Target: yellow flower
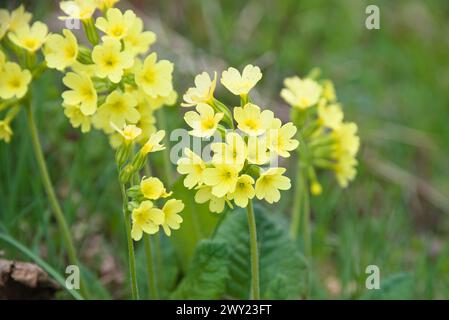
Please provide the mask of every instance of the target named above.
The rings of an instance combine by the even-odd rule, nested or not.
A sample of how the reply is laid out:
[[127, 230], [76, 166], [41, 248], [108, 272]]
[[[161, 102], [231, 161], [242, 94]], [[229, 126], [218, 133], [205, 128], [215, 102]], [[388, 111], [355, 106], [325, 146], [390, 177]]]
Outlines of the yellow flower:
[[340, 105], [338, 104], [332, 104], [327, 106], [323, 103], [320, 102], [318, 106], [318, 114], [319, 120], [324, 127], [329, 128], [335, 130], [339, 128], [342, 124], [343, 118], [344, 116]]
[[0, 9], [0, 40], [3, 39], [3, 38], [8, 31], [9, 30], [10, 16], [8, 11], [4, 9]]
[[167, 193], [167, 192], [163, 184], [158, 178], [154, 177], [148, 177], [150, 178], [146, 178], [142, 179], [140, 186], [141, 191], [145, 198], [152, 200], [156, 200], [160, 198], [165, 198], [171, 195], [172, 193], [173, 192]]
[[242, 137], [238, 134], [234, 132], [231, 132], [226, 135], [225, 143], [211, 143], [211, 149], [214, 153], [212, 161], [217, 164], [226, 164], [235, 166], [241, 169], [247, 157], [247, 149], [244, 141]]
[[8, 20], [9, 31], [15, 32], [16, 31], [23, 26], [28, 25], [32, 18], [32, 14], [26, 11], [23, 5], [21, 5], [13, 11], [11, 13]]
[[87, 20], [91, 18], [96, 8], [94, 1], [90, 0], [75, 0], [73, 1], [61, 1], [59, 4], [61, 9], [67, 16], [58, 17], [62, 20], [71, 19]]
[[122, 93], [118, 91], [113, 91], [106, 99], [105, 103], [100, 106], [94, 117], [94, 125], [98, 128], [103, 129], [107, 133], [111, 133], [115, 130], [110, 125], [111, 121], [116, 127], [124, 127], [126, 123], [135, 124], [140, 119], [140, 115], [136, 108], [137, 102], [133, 95], [126, 93]]
[[131, 67], [134, 62], [133, 56], [129, 52], [121, 51], [121, 45], [120, 41], [109, 37], [104, 40], [102, 44], [95, 46], [92, 52], [92, 59], [97, 67], [96, 71], [96, 75], [101, 78], [108, 77], [113, 83], [117, 83], [121, 80], [124, 70]]
[[71, 105], [63, 104], [64, 109], [64, 113], [70, 121], [71, 125], [75, 128], [81, 127], [81, 132], [85, 133], [91, 130], [91, 117], [84, 114], [81, 110], [79, 105]]
[[289, 178], [282, 175], [286, 170], [285, 168], [271, 168], [264, 172], [263, 172], [257, 180], [255, 189], [256, 193], [256, 197], [259, 199], [265, 199], [269, 203], [278, 202], [280, 199], [280, 194], [279, 190], [287, 190], [291, 188], [291, 184]]
[[13, 134], [13, 132], [9, 125], [9, 121], [5, 120], [0, 120], [0, 140], [4, 140], [7, 143], [9, 143]]
[[171, 199], [165, 203], [162, 209], [164, 216], [164, 221], [162, 226], [166, 235], [169, 236], [171, 235], [171, 230], [178, 230], [180, 227], [180, 225], [183, 221], [182, 217], [177, 214], [184, 209], [184, 204], [181, 200]]
[[57, 34], [52, 34], [48, 36], [44, 51], [45, 55], [45, 59], [47, 63], [48, 67], [57, 69], [61, 71], [75, 63], [77, 58], [78, 52], [78, 44], [76, 38], [70, 30], [64, 28], [63, 32], [64, 36]]
[[88, 64], [88, 65], [80, 63], [79, 61], [75, 61], [70, 67], [73, 71], [74, 72], [78, 74], [84, 73], [88, 75], [90, 77], [94, 77], [95, 75], [96, 65], [94, 64]]
[[143, 201], [138, 208], [134, 209], [132, 213], [132, 221], [133, 223], [131, 233], [132, 238], [136, 241], [140, 240], [144, 232], [148, 234], [154, 234], [158, 232], [159, 228], [164, 222], [164, 214], [162, 210], [152, 206], [154, 204], [150, 201]]
[[206, 168], [205, 162], [196, 154], [188, 148], [185, 148], [184, 151], [185, 157], [180, 158], [177, 163], [177, 170], [180, 174], [187, 175], [184, 180], [184, 186], [190, 189], [197, 185], [201, 185], [203, 182], [203, 173]]
[[247, 158], [249, 163], [260, 165], [266, 164], [270, 159], [269, 154], [267, 151], [268, 144], [266, 138], [266, 137], [249, 136], [247, 143]]
[[274, 152], [283, 157], [290, 157], [289, 151], [295, 150], [298, 147], [299, 143], [296, 139], [293, 139], [297, 131], [296, 126], [290, 122], [285, 124], [281, 127], [277, 129], [269, 129], [268, 140], [269, 142], [268, 147], [270, 151]]
[[186, 122], [193, 130], [189, 131], [190, 134], [197, 137], [209, 137], [213, 135], [217, 129], [219, 123], [225, 114], [221, 113], [214, 113], [214, 110], [211, 106], [204, 103], [199, 103], [196, 107], [197, 112], [193, 111], [189, 111], [185, 114], [184, 118]]
[[126, 126], [122, 130], [117, 127], [112, 123], [111, 122], [111, 126], [116, 128], [113, 128], [123, 137], [125, 141], [133, 141], [138, 137], [141, 135], [142, 131], [141, 129], [134, 125], [124, 125]]
[[220, 213], [224, 210], [225, 204], [225, 198], [223, 197], [216, 197], [216, 196], [212, 194], [212, 188], [208, 186], [201, 186], [198, 190], [195, 195], [195, 201], [200, 204], [205, 203], [209, 200], [209, 210], [212, 212]]
[[334, 85], [332, 81], [330, 80], [324, 80], [322, 84], [323, 89], [323, 93], [322, 93], [324, 100], [325, 98], [328, 102], [332, 102], [336, 101], [336, 94]]
[[228, 200], [234, 200], [235, 204], [240, 207], [246, 208], [250, 199], [254, 198], [255, 194], [255, 190], [253, 186], [254, 180], [250, 175], [244, 174], [238, 178], [236, 186], [235, 191], [228, 196]]
[[356, 169], [357, 161], [354, 156], [350, 156], [352, 155], [345, 153], [340, 155], [337, 159], [337, 163], [335, 164], [334, 169], [337, 180], [339, 184], [342, 188], [346, 188], [348, 185], [348, 183], [354, 179], [356, 175]]
[[312, 194], [312, 195], [316, 196], [321, 194], [322, 192], [322, 188], [321, 184], [317, 181], [315, 181], [311, 183], [310, 190]]
[[48, 31], [48, 27], [42, 22], [36, 21], [31, 27], [27, 24], [20, 27], [15, 30], [15, 31], [8, 34], [10, 40], [16, 45], [32, 53], [38, 50], [45, 42], [47, 38]]
[[63, 82], [68, 88], [72, 89], [63, 92], [62, 96], [65, 104], [73, 106], [75, 105], [79, 105], [80, 111], [86, 116], [94, 114], [97, 109], [97, 93], [94, 87], [94, 85], [90, 77], [85, 73], [78, 73], [70, 72], [63, 78]]
[[213, 102], [213, 95], [216, 87], [217, 75], [214, 71], [214, 79], [212, 80], [207, 72], [202, 72], [204, 73], [198, 74], [195, 78], [195, 87], [189, 88], [185, 94], [184, 94], [183, 98], [185, 102], [180, 105], [186, 107], [187, 107], [196, 105], [200, 103], [205, 103], [207, 104]]
[[155, 133], [151, 135], [147, 142], [144, 145], [141, 150], [144, 154], [147, 154], [151, 152], [156, 152], [165, 149], [165, 146], [161, 144], [162, 139], [165, 137], [165, 132], [164, 130], [160, 130]]
[[172, 80], [173, 64], [166, 60], [161, 60], [157, 62], [157, 57], [156, 53], [152, 53], [145, 59], [142, 68], [135, 75], [135, 80], [138, 86], [148, 95], [152, 97], [161, 96], [168, 96], [173, 90], [172, 84]]
[[281, 97], [289, 104], [294, 107], [298, 108], [303, 109], [310, 107], [316, 104], [319, 100], [320, 96], [322, 92], [322, 87], [315, 81], [311, 79], [301, 79], [297, 76], [293, 77], [284, 79], [284, 84], [286, 88], [282, 89], [281, 93]]
[[352, 123], [344, 123], [338, 128], [332, 132], [332, 134], [336, 141], [335, 146], [335, 150], [334, 154], [338, 157], [342, 154], [347, 153], [352, 156], [356, 154], [359, 148], [360, 144], [360, 139], [357, 135], [357, 124], [350, 122]]
[[3, 69], [0, 73], [0, 98], [5, 99], [9, 99], [14, 97], [18, 98], [22, 98], [26, 93], [28, 89], [28, 86], [32, 78], [31, 73], [27, 70], [22, 70], [18, 64], [11, 62], [6, 62], [3, 67]]
[[222, 73], [221, 82], [227, 89], [235, 95], [243, 96], [248, 94], [248, 93], [256, 84], [262, 77], [262, 74], [259, 67], [251, 65], [247, 65], [243, 70], [242, 74], [235, 68], [231, 67]]
[[156, 41], [156, 34], [150, 31], [146, 31], [142, 32], [143, 30], [143, 22], [140, 18], [136, 17], [133, 21], [131, 25], [129, 26], [128, 31], [124, 38], [125, 50], [129, 51], [135, 55], [142, 54], [148, 51], [150, 46]]
[[243, 107], [234, 107], [234, 117], [238, 124], [238, 128], [249, 135], [257, 136], [263, 134], [270, 125], [274, 117], [274, 113], [269, 110], [260, 111], [262, 110], [255, 104], [248, 103]]
[[108, 9], [114, 7], [114, 5], [120, 0], [95, 0], [95, 1], [97, 8], [103, 11]]
[[120, 40], [126, 36], [131, 26], [136, 18], [135, 14], [132, 10], [128, 10], [123, 14], [118, 8], [112, 8], [106, 11], [106, 17], [98, 17], [95, 24], [96, 27], [107, 35], [118, 40]]
[[205, 184], [212, 187], [211, 191], [214, 196], [219, 197], [224, 197], [227, 193], [231, 193], [235, 191], [236, 184], [238, 179], [238, 175], [240, 168], [234, 165], [224, 164], [215, 164], [214, 168], [208, 168], [204, 170], [203, 176], [203, 180]]

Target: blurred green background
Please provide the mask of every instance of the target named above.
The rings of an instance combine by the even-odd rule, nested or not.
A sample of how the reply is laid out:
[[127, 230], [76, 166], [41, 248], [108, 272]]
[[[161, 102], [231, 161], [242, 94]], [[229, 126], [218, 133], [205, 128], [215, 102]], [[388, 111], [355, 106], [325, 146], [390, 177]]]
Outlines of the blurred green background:
[[[181, 95], [193, 82], [193, 76], [204, 70], [222, 70], [228, 66], [241, 67], [250, 63], [261, 66], [264, 74], [254, 99], [261, 106], [275, 110], [286, 121], [290, 109], [279, 98], [283, 78], [292, 75], [306, 75], [313, 67], [320, 67], [323, 76], [334, 81], [339, 99], [344, 107], [346, 119], [357, 122], [362, 140], [358, 178], [347, 189], [341, 190], [332, 177], [321, 176], [325, 192], [312, 200], [313, 224], [314, 288], [311, 298], [394, 298], [449, 299], [449, 125], [449, 2], [442, 0], [415, 1], [411, 0], [384, 1], [334, 0], [285, 0], [279, 1], [144, 0], [118, 3], [119, 8], [134, 7], [138, 15], [144, 18], [147, 29], [157, 32], [159, 56], [175, 62], [175, 87]], [[36, 111], [42, 140], [51, 175], [71, 226], [81, 257], [98, 287], [98, 298], [124, 297], [127, 278], [125, 241], [113, 155], [106, 138], [99, 131], [84, 135], [72, 128], [62, 112], [60, 75], [50, 72], [37, 84]], [[0, 227], [37, 253], [58, 270], [64, 270], [61, 243], [38, 174], [23, 112], [14, 123], [14, 136], [11, 144], [0, 143]], [[56, 31], [62, 27], [56, 1], [23, 1], [29, 11]], [[172, 247], [165, 237], [161, 237], [164, 259], [170, 265], [163, 276], [168, 288], [179, 278]], [[365, 291], [366, 265], [379, 265], [383, 289], [382, 294]], [[379, 5], [381, 17], [381, 30], [367, 30], [365, 9], [368, 4]], [[184, 126], [178, 106], [164, 109], [169, 129]], [[12, 247], [0, 243], [0, 257], [28, 260]], [[288, 190], [273, 214], [288, 216], [291, 198]], [[153, 169], [160, 173], [159, 158], [153, 162]], [[14, 8], [22, 1], [7, 1]]]

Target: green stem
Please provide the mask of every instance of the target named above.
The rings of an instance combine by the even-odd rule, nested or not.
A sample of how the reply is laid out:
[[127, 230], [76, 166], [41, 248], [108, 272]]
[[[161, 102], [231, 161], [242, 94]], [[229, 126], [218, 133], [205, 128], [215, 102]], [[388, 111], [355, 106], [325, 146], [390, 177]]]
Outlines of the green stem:
[[147, 270], [148, 283], [150, 295], [150, 299], [151, 298], [156, 300], [159, 299], [157, 287], [156, 283], [156, 279], [154, 267], [154, 260], [152, 250], [152, 244], [151, 240], [150, 235], [145, 234], [144, 237], [144, 242], [146, 258]]
[[125, 226], [127, 238], [128, 250], [128, 257], [131, 280], [131, 288], [132, 298], [135, 300], [139, 299], [137, 282], [135, 259], [133, 241], [131, 234], [131, 228], [130, 217], [127, 206], [128, 199], [126, 193], [124, 184], [120, 183], [123, 205], [123, 214], [125, 222]]
[[257, 237], [256, 224], [254, 212], [252, 202], [250, 199], [247, 208], [247, 213], [249, 229], [250, 240], [251, 262], [251, 286], [252, 294], [251, 298], [254, 300], [260, 300], [259, 275], [259, 263], [258, 252]]
[[[50, 178], [40, 142], [37, 128], [31, 105], [31, 98], [24, 99], [25, 100], [28, 125], [32, 141], [34, 151], [37, 162], [44, 187], [46, 193], [59, 228], [61, 234], [62, 234], [66, 248], [69, 260], [72, 265], [79, 266], [79, 264], [76, 252], [70, 232], [69, 228], [55, 193], [53, 185]], [[81, 280], [80, 287], [80, 291], [83, 297], [88, 297], [88, 291]]]
[[301, 167], [298, 160], [295, 181], [296, 182], [294, 186], [295, 188], [292, 210], [292, 221], [290, 231], [290, 235], [293, 240], [297, 239], [298, 231], [300, 226], [301, 214], [301, 207], [300, 209], [302, 198], [302, 190], [304, 186], [301, 183]]
[[312, 255], [312, 242], [311, 238], [310, 219], [310, 196], [309, 192], [307, 174], [306, 169], [303, 169], [302, 175], [302, 181], [303, 189], [302, 187], [303, 203], [303, 229], [304, 245], [306, 257], [310, 259]]

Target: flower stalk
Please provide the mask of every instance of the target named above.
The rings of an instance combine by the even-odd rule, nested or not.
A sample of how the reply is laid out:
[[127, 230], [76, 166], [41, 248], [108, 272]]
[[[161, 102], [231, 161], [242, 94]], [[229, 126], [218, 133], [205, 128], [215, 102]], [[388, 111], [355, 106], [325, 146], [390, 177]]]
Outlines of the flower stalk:
[[159, 298], [156, 281], [156, 277], [154, 265], [153, 251], [152, 246], [152, 242], [150, 236], [151, 235], [144, 235], [144, 242], [146, 259], [147, 269], [148, 285], [149, 287], [150, 299], [158, 300]]
[[250, 240], [250, 246], [251, 268], [251, 299], [256, 300], [260, 300], [259, 270], [259, 261], [258, 252], [257, 235], [256, 224], [252, 200], [249, 200], [247, 208], [247, 214], [249, 230]]

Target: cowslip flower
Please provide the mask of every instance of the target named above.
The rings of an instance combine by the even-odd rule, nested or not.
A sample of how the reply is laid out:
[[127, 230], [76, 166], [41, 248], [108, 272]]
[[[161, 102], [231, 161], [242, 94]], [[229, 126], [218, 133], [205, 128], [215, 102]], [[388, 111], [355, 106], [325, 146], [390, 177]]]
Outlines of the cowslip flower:
[[288, 151], [293, 151], [297, 148], [299, 144], [298, 140], [294, 139], [295, 135], [296, 135], [297, 129], [292, 122], [290, 122], [283, 125], [282, 127], [274, 129], [270, 129], [268, 135], [268, 146], [269, 150], [283, 157], [290, 157], [290, 152]]
[[32, 53], [40, 49], [45, 42], [47, 38], [48, 30], [48, 26], [41, 22], [35, 21], [31, 27], [27, 24], [22, 26], [18, 28], [14, 31], [8, 34], [9, 39], [16, 45]]
[[269, 203], [278, 202], [280, 199], [280, 194], [279, 190], [287, 190], [291, 188], [290, 178], [283, 176], [286, 170], [285, 168], [269, 168], [268, 170], [262, 173], [256, 182], [255, 189], [255, 194], [258, 199], [265, 199]]
[[147, 154], [153, 152], [161, 151], [161, 150], [165, 149], [165, 147], [161, 142], [165, 136], [165, 131], [163, 130], [156, 131], [158, 132], [152, 134], [148, 140], [143, 146], [141, 150], [142, 153]]
[[[10, 13], [5, 9], [0, 10], [0, 25], [7, 27], [5, 32], [9, 30], [9, 31], [14, 32], [23, 26], [28, 25], [32, 18], [32, 14], [26, 11], [22, 4]], [[5, 27], [0, 27], [1, 29], [5, 29]]]
[[184, 148], [184, 153], [185, 157], [180, 158], [177, 162], [178, 173], [186, 175], [184, 182], [184, 186], [190, 189], [197, 185], [203, 185], [203, 174], [206, 167], [206, 163], [196, 154], [188, 148]]
[[124, 69], [130, 68], [134, 62], [133, 56], [129, 52], [121, 50], [122, 46], [119, 40], [109, 37], [104, 40], [102, 44], [95, 46], [92, 52], [92, 59], [96, 66], [96, 75], [101, 78], [109, 78], [114, 83], [119, 83], [124, 73]]
[[270, 159], [270, 154], [267, 150], [268, 146], [267, 138], [265, 136], [261, 137], [253, 136], [249, 136], [247, 143], [247, 159], [249, 163], [259, 165], [263, 165], [267, 163]]
[[81, 111], [80, 106], [81, 105], [71, 105], [63, 104], [64, 112], [73, 127], [76, 128], [80, 127], [82, 133], [85, 133], [90, 131], [92, 126], [92, 120], [90, 116], [88, 116]]
[[45, 59], [49, 68], [54, 68], [61, 71], [75, 63], [77, 58], [78, 52], [78, 44], [76, 38], [70, 30], [64, 28], [63, 33], [64, 36], [57, 34], [50, 34], [47, 39], [44, 52], [45, 54]]
[[148, 177], [150, 178], [146, 178], [142, 179], [140, 186], [141, 191], [143, 195], [146, 199], [152, 200], [156, 200], [160, 198], [165, 198], [171, 195], [171, 192], [169, 193], [168, 194], [161, 180], [155, 177]]
[[181, 200], [171, 199], [164, 204], [162, 209], [164, 216], [164, 222], [162, 223], [162, 227], [166, 235], [169, 236], [171, 235], [171, 230], [178, 230], [183, 220], [181, 216], [177, 213], [181, 213], [185, 206]]
[[217, 74], [218, 73], [214, 72], [214, 77], [212, 80], [207, 72], [202, 73], [197, 75], [194, 80], [195, 87], [189, 88], [185, 94], [183, 95], [184, 103], [181, 103], [181, 106], [187, 107], [196, 105], [200, 103], [204, 103], [208, 104], [213, 102], [213, 96], [216, 86], [217, 78]]
[[268, 110], [261, 111], [260, 107], [256, 105], [251, 103], [247, 103], [244, 107], [234, 107], [234, 117], [238, 125], [238, 128], [249, 135], [257, 136], [263, 134], [270, 126], [274, 118], [274, 114], [272, 111]]
[[327, 102], [335, 102], [337, 99], [335, 88], [335, 87], [332, 81], [330, 80], [324, 80], [322, 83], [322, 89], [323, 87], [322, 95], [324, 99], [326, 99]]
[[257, 83], [262, 77], [262, 74], [259, 67], [251, 65], [247, 65], [243, 70], [241, 74], [237, 69], [231, 67], [222, 73], [221, 82], [229, 91], [235, 95], [243, 96], [248, 94], [249, 92]]
[[59, 3], [60, 9], [67, 15], [59, 17], [59, 19], [64, 20], [70, 19], [87, 20], [91, 18], [96, 9], [96, 6], [93, 0], [74, 0], [72, 1], [62, 1]]
[[28, 90], [28, 86], [31, 81], [32, 77], [28, 69], [22, 70], [19, 65], [13, 62], [7, 62], [3, 65], [3, 69], [0, 72], [0, 98], [5, 99], [9, 99], [15, 97], [20, 99], [25, 96], [25, 95]]
[[106, 99], [106, 100], [98, 109], [94, 116], [93, 121], [94, 125], [108, 133], [114, 132], [114, 130], [111, 126], [111, 121], [116, 126], [120, 128], [125, 126], [126, 123], [135, 124], [140, 119], [140, 115], [136, 108], [137, 102], [133, 95], [117, 91], [113, 91]]
[[335, 130], [339, 128], [342, 124], [344, 116], [341, 106], [337, 104], [326, 105], [325, 103], [320, 103], [318, 106], [318, 114], [319, 120], [324, 127], [329, 128]]
[[193, 130], [189, 131], [190, 134], [197, 137], [209, 137], [213, 135], [217, 129], [219, 123], [225, 114], [221, 113], [215, 113], [213, 108], [211, 106], [204, 103], [199, 103], [196, 107], [197, 112], [193, 111], [189, 111], [185, 114], [184, 118], [186, 122]]
[[97, 93], [94, 87], [94, 85], [91, 79], [87, 73], [80, 73], [68, 72], [63, 79], [63, 84], [72, 90], [63, 91], [62, 96], [66, 105], [72, 105], [70, 106], [78, 105], [81, 112], [86, 116], [94, 114], [97, 109]]
[[216, 164], [229, 164], [241, 169], [247, 157], [247, 147], [242, 137], [238, 133], [230, 132], [226, 134], [225, 142], [211, 143], [211, 149], [214, 153], [213, 157], [212, 162]]
[[296, 76], [295, 77], [287, 78], [283, 81], [286, 88], [282, 89], [281, 93], [281, 97], [289, 104], [296, 108], [303, 109], [310, 107], [318, 103], [320, 97], [322, 92], [322, 88], [317, 82], [309, 78], [303, 79]]
[[138, 241], [142, 238], [143, 232], [150, 234], [154, 234], [158, 232], [159, 228], [164, 222], [164, 214], [162, 210], [153, 206], [153, 203], [150, 201], [143, 201], [138, 208], [134, 209], [132, 213], [132, 226], [131, 235], [134, 241]]
[[254, 198], [255, 194], [255, 190], [253, 186], [255, 181], [252, 177], [246, 174], [242, 174], [237, 180], [236, 186], [234, 192], [230, 193], [228, 197], [229, 200], [234, 200], [235, 204], [240, 207], [245, 208], [247, 207], [249, 200]]
[[225, 197], [219, 197], [215, 196], [212, 192], [212, 188], [210, 186], [202, 185], [204, 186], [199, 186], [194, 198], [197, 203], [202, 204], [208, 202], [209, 202], [209, 209], [211, 212], [220, 213], [224, 210], [225, 206]]
[[122, 136], [124, 140], [128, 142], [136, 140], [138, 136], [139, 137], [141, 135], [142, 131], [141, 129], [134, 125], [124, 125], [126, 126], [122, 129], [115, 127], [116, 126], [112, 123], [111, 122], [111, 126], [116, 128], [113, 128]]
[[360, 144], [360, 139], [357, 135], [357, 124], [350, 122], [352, 123], [345, 123], [341, 125], [338, 129], [333, 131], [332, 134], [336, 141], [335, 148], [335, 154], [347, 153], [352, 156], [356, 154], [359, 148]]
[[131, 10], [126, 10], [124, 14], [117, 8], [112, 8], [106, 11], [106, 17], [98, 17], [96, 21], [95, 25], [99, 30], [103, 31], [106, 35], [116, 39], [120, 40], [126, 36], [136, 17], [135, 13]]
[[342, 188], [346, 188], [350, 182], [355, 178], [356, 174], [356, 169], [357, 161], [354, 156], [346, 153], [342, 153], [336, 157], [336, 163], [334, 166], [335, 175], [339, 184]]
[[237, 166], [233, 165], [224, 163], [217, 163], [211, 168], [205, 168], [203, 176], [203, 180], [205, 184], [212, 187], [211, 191], [214, 196], [218, 197], [222, 197], [229, 193], [234, 192], [238, 178], [238, 174], [241, 169]]
[[145, 59], [142, 68], [136, 72], [135, 76], [135, 80], [138, 86], [148, 95], [152, 97], [163, 96], [167, 96], [173, 91], [172, 80], [173, 64], [167, 60], [163, 60], [157, 61], [157, 53], [152, 53]]
[[120, 0], [95, 0], [95, 1], [97, 8], [103, 11], [104, 11], [110, 8], [114, 7], [114, 5]]
[[10, 18], [9, 13], [8, 11], [4, 9], [0, 9], [0, 40], [3, 39], [3, 38], [8, 31], [9, 29], [9, 20]]
[[125, 48], [126, 51], [130, 52], [135, 55], [144, 53], [148, 51], [150, 47], [156, 40], [156, 34], [151, 31], [143, 31], [143, 22], [140, 18], [136, 17], [130, 25], [126, 34], [123, 39]]

